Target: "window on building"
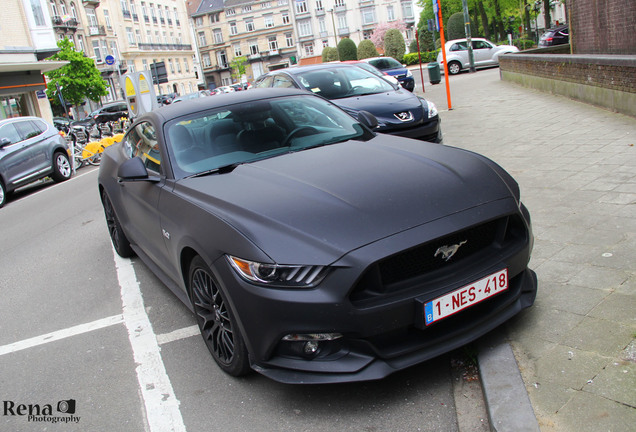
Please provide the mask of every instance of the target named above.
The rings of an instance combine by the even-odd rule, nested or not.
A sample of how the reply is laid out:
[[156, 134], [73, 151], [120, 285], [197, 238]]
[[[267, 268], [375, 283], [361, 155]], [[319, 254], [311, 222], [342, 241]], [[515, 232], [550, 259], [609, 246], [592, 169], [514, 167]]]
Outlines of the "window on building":
[[251, 5], [246, 5], [242, 7], [242, 11], [243, 13], [247, 13], [252, 11], [252, 9]]
[[152, 35], [150, 30], [148, 30], [147, 33], [147, 39], [148, 43], [153, 43]]
[[103, 61], [101, 49], [99, 41], [93, 41], [92, 44], [96, 63], [102, 63]]
[[204, 53], [202, 56], [203, 67], [210, 67], [211, 65], [211, 59], [209, 53]]
[[85, 51], [84, 39], [83, 39], [82, 35], [78, 35], [77, 39], [78, 41], [78, 45], [79, 51]]
[[250, 40], [248, 42], [250, 53], [250, 55], [254, 55], [259, 53], [259, 49], [257, 40]]
[[233, 45], [234, 52], [234, 56], [237, 57], [238, 57], [242, 56], [242, 52], [240, 43], [237, 43]]
[[329, 41], [327, 40], [322, 40], [322, 47], [325, 48], [329, 46]]
[[251, 32], [255, 31], [255, 27], [254, 24], [253, 19], [246, 19], [245, 22], [245, 28], [247, 32]]
[[395, 16], [394, 8], [391, 4], [390, 6], [387, 6], [387, 20], [389, 21], [393, 21], [396, 19]]
[[221, 68], [226, 68], [229, 66], [227, 56], [225, 50], [224, 50], [217, 52], [217, 59], [219, 66], [223, 67]]
[[336, 7], [345, 7], [345, 0], [335, 0], [334, 5]]
[[173, 74], [175, 73], [175, 69], [174, 64], [172, 59], [169, 59], [168, 62], [169, 62], [169, 66], [171, 74]]
[[206, 46], [207, 44], [205, 33], [206, 32], [198, 32], [198, 34], [199, 46], [202, 47]]
[[288, 12], [283, 12], [282, 15], [282, 20], [283, 24], [289, 24], [290, 22], [290, 18]]
[[323, 11], [323, 7], [322, 0], [316, 0], [315, 2], [317, 12], [318, 11]]
[[270, 51], [274, 50], [278, 50], [277, 36], [271, 36], [269, 37], [268, 38], [268, 46]]
[[404, 2], [401, 4], [402, 8], [403, 18], [412, 18], [414, 17], [413, 12], [413, 7], [412, 2], [408, 1], [409, 2]]
[[238, 34], [238, 30], [236, 22], [230, 22], [230, 35], [236, 35]]
[[321, 32], [322, 33], [327, 31], [326, 28], [326, 21], [324, 17], [322, 17], [318, 19], [319, 28], [319, 32]]
[[232, 8], [225, 10], [226, 16], [231, 16], [235, 15], [235, 9]]
[[287, 47], [291, 47], [294, 46], [293, 35], [292, 33], [285, 33], [286, 45]]
[[70, 4], [71, 14], [71, 16], [76, 19], [78, 18], [77, 13], [77, 11], [74, 3], [72, 1]]
[[297, 14], [308, 13], [307, 2], [306, 0], [301, 0], [299, 1], [295, 1], [296, 12]]
[[270, 1], [266, 1], [261, 4], [261, 8], [264, 9], [268, 9], [272, 7]]
[[268, 15], [264, 16], [264, 23], [266, 28], [270, 28], [274, 27], [274, 19], [273, 15]]
[[188, 59], [186, 58], [183, 59], [184, 64], [185, 72], [188, 73], [190, 72], [189, 63]]
[[201, 17], [197, 17], [194, 19], [194, 23], [196, 27], [199, 27], [203, 26], [203, 18]]
[[126, 33], [129, 45], [136, 45], [134, 36], [133, 29], [129, 27], [126, 28]]
[[338, 29], [347, 29], [348, 27], [346, 17], [346, 15], [342, 14], [343, 15], [338, 15], [337, 20]]
[[113, 28], [112, 27], [112, 25], [109, 12], [107, 9], [105, 9], [103, 10], [106, 26], [109, 29]]
[[219, 43], [223, 43], [223, 37], [221, 29], [214, 29], [213, 32], [214, 38], [214, 42], [218, 44]]
[[310, 36], [312, 33], [311, 23], [309, 19], [304, 21], [300, 21], [298, 24], [299, 36], [301, 37]]
[[314, 46], [313, 42], [303, 43], [303, 50], [306, 56], [313, 56], [314, 54]]
[[376, 22], [375, 13], [375, 9], [373, 8], [365, 8], [361, 10], [362, 16], [362, 21], [363, 25], [368, 25], [373, 24]]

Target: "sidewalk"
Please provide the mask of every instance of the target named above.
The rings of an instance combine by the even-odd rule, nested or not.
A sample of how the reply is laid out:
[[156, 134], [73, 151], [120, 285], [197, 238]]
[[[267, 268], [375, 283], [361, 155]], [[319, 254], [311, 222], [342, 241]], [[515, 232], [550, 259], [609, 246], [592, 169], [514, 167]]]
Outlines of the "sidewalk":
[[[636, 119], [560, 97], [528, 89], [500, 80], [498, 68], [451, 76], [452, 111], [448, 110], [444, 81], [432, 87], [428, 82], [427, 69], [423, 69], [426, 87], [423, 95], [419, 69], [411, 68], [416, 80], [416, 93], [434, 102], [440, 112], [445, 144], [476, 151], [496, 160], [520, 182], [522, 199], [532, 214], [535, 239], [534, 251], [530, 265], [539, 275], [539, 287], [536, 304], [487, 337], [489, 341], [508, 342], [511, 346], [541, 431], [635, 431], [636, 423]], [[489, 411], [497, 403], [486, 396]]]

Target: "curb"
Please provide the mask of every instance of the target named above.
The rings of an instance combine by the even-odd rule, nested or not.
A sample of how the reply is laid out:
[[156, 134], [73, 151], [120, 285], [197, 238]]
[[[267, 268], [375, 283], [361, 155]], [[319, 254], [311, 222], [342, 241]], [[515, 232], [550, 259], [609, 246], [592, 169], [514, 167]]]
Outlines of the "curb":
[[485, 341], [480, 344], [478, 358], [480, 377], [490, 425], [491, 431], [504, 432], [512, 431], [519, 432], [541, 432], [511, 347], [508, 343], [495, 342], [492, 344]]

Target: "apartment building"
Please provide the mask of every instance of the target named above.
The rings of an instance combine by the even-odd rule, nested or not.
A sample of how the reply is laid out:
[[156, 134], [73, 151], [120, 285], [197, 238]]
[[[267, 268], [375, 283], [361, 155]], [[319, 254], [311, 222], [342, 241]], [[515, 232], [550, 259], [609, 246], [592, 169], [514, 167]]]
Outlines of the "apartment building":
[[122, 74], [151, 69], [152, 63], [165, 62], [169, 82], [155, 85], [156, 94], [173, 93], [183, 94], [197, 91], [194, 57], [195, 51], [192, 46], [185, 3], [183, 0], [155, 0], [151, 1], [129, 0], [47, 0], [57, 39], [68, 38], [75, 43], [76, 48], [95, 60], [95, 64], [109, 85], [109, 95], [104, 98], [104, 102], [124, 98], [120, 83]]
[[415, 37], [415, 27], [418, 17], [415, 10], [414, 1], [410, 0], [360, 0], [356, 1], [336, 0], [295, 0], [294, 5], [294, 16], [298, 37], [298, 43], [301, 57], [321, 56], [324, 47], [336, 47], [341, 38], [348, 37], [358, 45], [364, 39], [368, 39], [379, 24], [402, 21], [407, 28], [404, 35], [407, 46]]
[[[213, 88], [238, 82], [250, 82], [262, 74], [275, 69], [288, 66], [296, 61], [297, 51], [292, 22], [293, 11], [288, 0], [268, 0], [264, 1], [242, 0], [206, 0], [201, 2], [196, 12], [191, 15], [203, 73], [208, 87]], [[245, 75], [238, 77], [236, 71], [232, 69], [232, 61], [241, 57], [246, 67]]]
[[28, 115], [39, 116], [51, 122], [53, 116], [49, 102], [45, 92], [46, 87], [44, 73], [58, 68], [68, 63], [61, 61], [49, 61], [43, 60], [59, 51], [56, 45], [51, 17], [44, 0], [2, 0], [3, 19], [0, 23], [0, 119]]
[[[419, 14], [413, 0], [266, 0], [188, 0], [194, 6], [190, 15], [193, 25], [203, 73], [207, 86], [211, 88], [240, 81], [252, 81], [262, 74], [275, 69], [287, 67], [297, 63], [301, 58], [320, 56], [324, 47], [330, 46], [335, 47], [342, 38], [349, 37], [357, 44], [364, 39], [368, 39], [379, 24], [402, 21], [407, 27], [404, 35], [407, 45], [415, 38], [415, 25]], [[232, 76], [231, 64], [236, 57], [246, 57], [247, 71], [243, 77]]]

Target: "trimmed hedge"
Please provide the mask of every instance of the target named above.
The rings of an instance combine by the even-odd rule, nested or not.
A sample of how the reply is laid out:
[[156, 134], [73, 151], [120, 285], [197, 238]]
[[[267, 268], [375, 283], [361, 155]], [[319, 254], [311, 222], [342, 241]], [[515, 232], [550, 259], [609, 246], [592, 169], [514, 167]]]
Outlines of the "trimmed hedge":
[[[439, 50], [431, 51], [421, 52], [422, 63], [427, 63], [431, 62], [436, 61], [438, 53], [441, 51]], [[413, 65], [418, 64], [419, 60], [417, 52], [413, 53], [405, 54], [402, 62], [407, 65]]]

